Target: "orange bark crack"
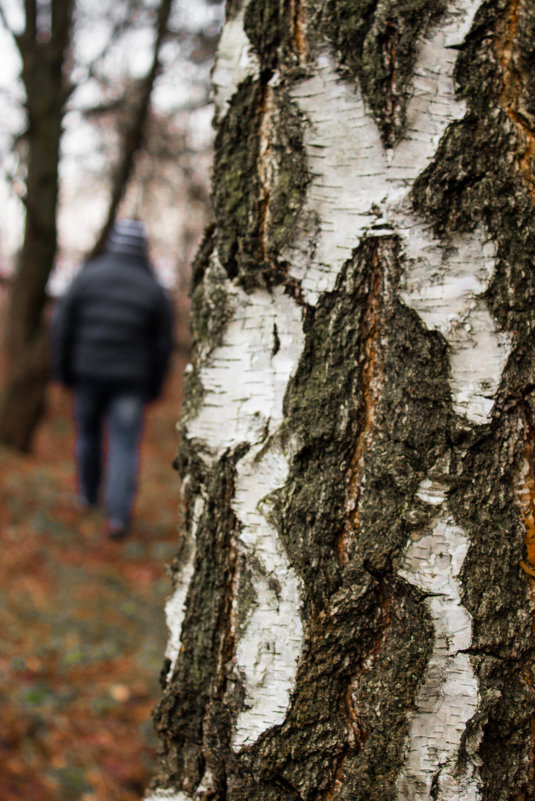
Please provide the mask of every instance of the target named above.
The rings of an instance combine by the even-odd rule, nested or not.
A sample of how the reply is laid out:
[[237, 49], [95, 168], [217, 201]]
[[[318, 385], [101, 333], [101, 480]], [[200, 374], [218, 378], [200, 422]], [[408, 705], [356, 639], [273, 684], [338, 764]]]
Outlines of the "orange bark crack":
[[535, 432], [529, 418], [529, 412], [526, 407], [523, 414], [526, 437], [525, 448], [524, 452], [526, 467], [525, 473], [520, 480], [517, 491], [517, 497], [519, 502], [525, 533], [524, 543], [526, 550], [526, 559], [520, 561], [520, 565], [527, 574], [535, 578]]
[[498, 29], [495, 43], [498, 60], [502, 70], [503, 85], [499, 100], [500, 105], [506, 112], [513, 124], [518, 135], [520, 146], [516, 155], [516, 160], [519, 171], [527, 183], [531, 196], [535, 201], [535, 132], [522, 112], [524, 104], [524, 98], [529, 94], [529, 88], [525, 84], [525, 79], [519, 64], [520, 53], [517, 37], [519, 21], [519, 14], [523, 0], [512, 0], [511, 4]]
[[364, 361], [362, 373], [363, 399], [361, 407], [361, 428], [351, 462], [349, 484], [346, 504], [349, 514], [337, 541], [336, 550], [339, 562], [344, 567], [349, 561], [349, 543], [359, 524], [359, 504], [366, 451], [370, 444], [376, 421], [376, 410], [379, 394], [378, 389], [382, 374], [378, 348], [378, 342], [380, 334], [380, 325], [379, 318], [382, 307], [383, 275], [377, 254], [375, 253], [369, 293], [369, 298], [363, 321], [364, 347]]
[[272, 167], [270, 159], [271, 153], [271, 131], [273, 124], [273, 92], [270, 87], [266, 87], [262, 97], [261, 120], [259, 131], [259, 139], [260, 143], [258, 165], [258, 173], [261, 189], [260, 206], [259, 237], [262, 253], [262, 259], [269, 263], [268, 233], [270, 218], [270, 208], [272, 173]]
[[299, 59], [300, 65], [306, 61], [308, 48], [304, 15], [303, 0], [291, 0], [291, 9], [292, 31], [293, 49]]

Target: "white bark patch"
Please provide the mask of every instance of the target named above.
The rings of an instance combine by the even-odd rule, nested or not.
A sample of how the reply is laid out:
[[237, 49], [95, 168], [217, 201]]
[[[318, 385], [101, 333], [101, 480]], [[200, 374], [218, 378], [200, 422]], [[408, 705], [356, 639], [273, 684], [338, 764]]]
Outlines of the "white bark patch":
[[258, 75], [260, 66], [258, 59], [252, 48], [251, 43], [244, 29], [245, 4], [235, 18], [226, 22], [221, 34], [212, 74], [212, 86], [215, 109], [215, 117], [218, 122], [225, 116], [230, 101], [240, 84], [249, 77], [254, 77]]
[[403, 231], [407, 258], [401, 296], [406, 304], [415, 310], [428, 328], [440, 331], [448, 342], [451, 374], [451, 391], [455, 411], [477, 425], [488, 422], [503, 370], [511, 348], [510, 336], [497, 331], [481, 295], [486, 290], [494, 268], [494, 243], [484, 241], [482, 233], [457, 236], [444, 245], [437, 243], [423, 225], [413, 225]]
[[200, 379], [205, 390], [203, 406], [196, 417], [186, 425], [188, 438], [198, 440], [216, 456], [241, 443], [257, 444], [266, 440], [283, 421], [282, 404], [289, 379], [293, 375], [303, 347], [303, 337], [300, 308], [280, 289], [276, 289], [271, 295], [266, 291], [258, 291], [250, 295], [240, 290], [229, 296], [234, 305], [233, 316], [225, 331], [222, 345], [216, 349], [200, 372]]
[[[435, 639], [432, 653], [416, 702], [416, 710], [412, 718], [405, 762], [397, 782], [398, 797], [404, 801], [428, 801], [432, 796], [445, 801], [477, 801], [480, 797], [480, 783], [476, 765], [470, 759], [462, 770], [457, 764], [462, 737], [467, 723], [476, 712], [479, 702], [478, 684], [468, 654], [463, 652], [470, 647], [472, 632], [471, 616], [461, 603], [459, 576], [468, 547], [468, 540], [464, 531], [456, 525], [446, 512], [440, 510], [431, 533], [410, 543], [406, 550], [400, 575], [429, 595], [426, 601], [435, 629]], [[445, 495], [442, 486], [428, 486], [420, 487], [420, 495], [431, 497], [433, 503]]]
[[314, 76], [295, 87], [291, 94], [310, 123], [305, 133], [305, 145], [313, 178], [301, 224], [302, 234], [285, 255], [292, 266], [292, 274], [301, 281], [307, 302], [315, 303], [322, 292], [332, 290], [341, 268], [365, 233], [372, 234], [374, 226], [384, 233], [384, 226], [397, 227], [396, 206], [420, 172], [425, 168], [433, 156], [439, 141], [449, 123], [463, 116], [466, 107], [455, 98], [452, 76], [457, 52], [451, 46], [461, 43], [471, 25], [480, 0], [452, 2], [448, 18], [421, 47], [413, 84], [413, 95], [408, 106], [408, 125], [404, 139], [391, 151], [384, 151], [375, 121], [367, 110], [360, 90], [339, 78], [333, 57], [327, 53], [320, 55]]
[[[179, 575], [175, 577], [175, 589], [165, 606], [165, 614], [169, 636], [165, 655], [171, 664], [167, 673], [168, 678], [172, 675], [180, 649], [182, 626], [186, 612], [186, 598], [190, 582], [193, 576], [193, 567], [195, 560], [195, 537], [204, 502], [202, 498], [197, 497], [193, 511], [187, 556], [181, 568]], [[185, 490], [188, 478], [186, 478], [182, 489]]]
[[417, 492], [416, 495], [420, 500], [434, 506], [440, 506], [446, 499], [445, 489], [442, 485], [429, 479], [424, 479], [421, 483]]
[[194, 571], [195, 551], [195, 535], [203, 504], [203, 500], [197, 497], [193, 515], [191, 537], [188, 554], [179, 574], [176, 578], [175, 590], [167, 602], [165, 607], [167, 626], [170, 633], [165, 655], [170, 660], [169, 677], [174, 670], [180, 649], [182, 624], [185, 616], [187, 591]]
[[290, 379], [295, 373], [304, 343], [300, 308], [279, 288], [272, 293], [260, 290], [250, 295], [229, 286], [229, 295], [234, 305], [233, 315], [224, 333], [222, 344], [210, 354], [199, 372], [205, 395], [203, 406], [197, 416], [186, 425], [187, 437], [197, 441], [213, 464], [225, 451], [243, 443], [250, 444], [249, 452], [236, 464], [236, 488], [233, 507], [242, 528], [239, 543], [248, 557], [249, 575], [255, 597], [237, 644], [236, 661], [244, 679], [247, 706], [238, 717], [234, 740], [235, 749], [253, 743], [267, 728], [283, 723], [295, 679], [297, 660], [302, 646], [303, 634], [301, 618], [300, 582], [291, 565], [276, 531], [263, 514], [262, 500], [285, 484], [292, 454], [291, 444], [283, 453], [276, 434], [283, 420], [283, 399]]
[[301, 604], [301, 582], [289, 562], [276, 531], [267, 521], [262, 513], [262, 501], [274, 486], [281, 487], [285, 483], [289, 467], [288, 458], [280, 451], [273, 447], [264, 455], [256, 449], [241, 463], [233, 507], [242, 522], [241, 543], [247, 553], [249, 565], [254, 565], [252, 579], [256, 600], [250, 612], [237, 646], [236, 657], [238, 665], [246, 679], [246, 708], [238, 717], [233, 743], [235, 749], [254, 742], [266, 728], [283, 723], [295, 679], [297, 663], [303, 641], [303, 629], [299, 612]]
[[165, 655], [170, 661], [168, 676], [171, 675], [175, 667], [179, 652], [181, 640], [180, 638], [183, 620], [185, 615], [185, 603], [189, 584], [193, 575], [193, 570], [195, 554], [195, 549], [192, 548], [187, 562], [183, 567], [177, 579], [177, 585], [173, 594], [166, 603], [165, 609], [167, 625], [170, 634]]

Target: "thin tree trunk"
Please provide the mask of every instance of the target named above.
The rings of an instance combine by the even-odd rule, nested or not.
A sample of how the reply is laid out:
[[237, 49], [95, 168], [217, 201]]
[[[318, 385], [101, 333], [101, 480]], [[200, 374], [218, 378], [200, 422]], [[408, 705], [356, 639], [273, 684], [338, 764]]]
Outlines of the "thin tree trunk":
[[68, 91], [64, 68], [69, 46], [73, 7], [72, 0], [55, 0], [51, 5], [50, 33], [48, 39], [38, 34], [36, 18], [37, 10], [34, 2], [28, 0], [25, 6], [27, 28], [16, 39], [23, 64], [22, 77], [25, 86], [28, 129], [25, 135], [28, 151], [26, 193], [25, 197], [26, 213], [24, 239], [11, 289], [6, 340], [7, 367], [0, 405], [0, 441], [24, 452], [29, 449], [34, 429], [42, 413], [48, 376], [46, 315], [46, 285], [55, 262], [57, 243], [56, 218], [58, 191], [58, 166], [63, 114]]
[[534, 217], [535, 7], [527, 0], [390, 0], [386, 2], [250, 0], [230, 3], [214, 73], [218, 127], [214, 171], [215, 230], [206, 237], [193, 270], [192, 302], [195, 343], [177, 459], [183, 490], [181, 547], [174, 565], [174, 592], [167, 606], [171, 632], [156, 723], [163, 745], [161, 768], [148, 799], [234, 801], [388, 801], [527, 801], [535, 798], [535, 679], [533, 622], [535, 591], [535, 230]]

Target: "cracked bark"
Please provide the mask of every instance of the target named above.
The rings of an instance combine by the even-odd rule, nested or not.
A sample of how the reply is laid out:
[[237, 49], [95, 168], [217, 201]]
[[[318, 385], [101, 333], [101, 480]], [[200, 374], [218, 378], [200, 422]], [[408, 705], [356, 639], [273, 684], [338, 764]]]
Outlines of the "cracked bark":
[[[533, 39], [535, 12], [528, 0], [422, 0], [348, 3], [279, 2], [233, 2], [214, 73], [218, 105], [214, 192], [216, 222], [197, 258], [192, 293], [196, 339], [178, 461], [184, 481], [183, 543], [196, 538], [195, 559], [176, 559], [171, 661], [156, 719], [163, 742], [162, 767], [149, 799], [386, 801], [527, 801], [535, 798], [534, 767], [535, 460], [534, 431], [535, 226], [533, 222]], [[191, 574], [187, 596], [179, 577], [182, 562]], [[224, 504], [212, 501], [221, 481], [228, 488]], [[220, 531], [217, 559], [209, 542]], [[208, 629], [192, 621], [210, 619]]]

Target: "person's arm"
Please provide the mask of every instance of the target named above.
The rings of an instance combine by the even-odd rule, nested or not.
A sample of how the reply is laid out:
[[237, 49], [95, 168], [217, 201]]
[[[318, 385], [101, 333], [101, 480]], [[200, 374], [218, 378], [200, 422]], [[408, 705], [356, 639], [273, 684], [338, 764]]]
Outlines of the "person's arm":
[[76, 294], [75, 287], [71, 287], [56, 303], [52, 313], [50, 331], [51, 340], [52, 370], [53, 378], [65, 386], [71, 387], [73, 382], [71, 358], [75, 322]]
[[174, 342], [174, 317], [171, 301], [166, 291], [162, 289], [161, 298], [156, 318], [155, 333], [153, 343], [153, 354], [151, 376], [149, 384], [149, 400], [155, 400], [160, 396], [168, 368]]

